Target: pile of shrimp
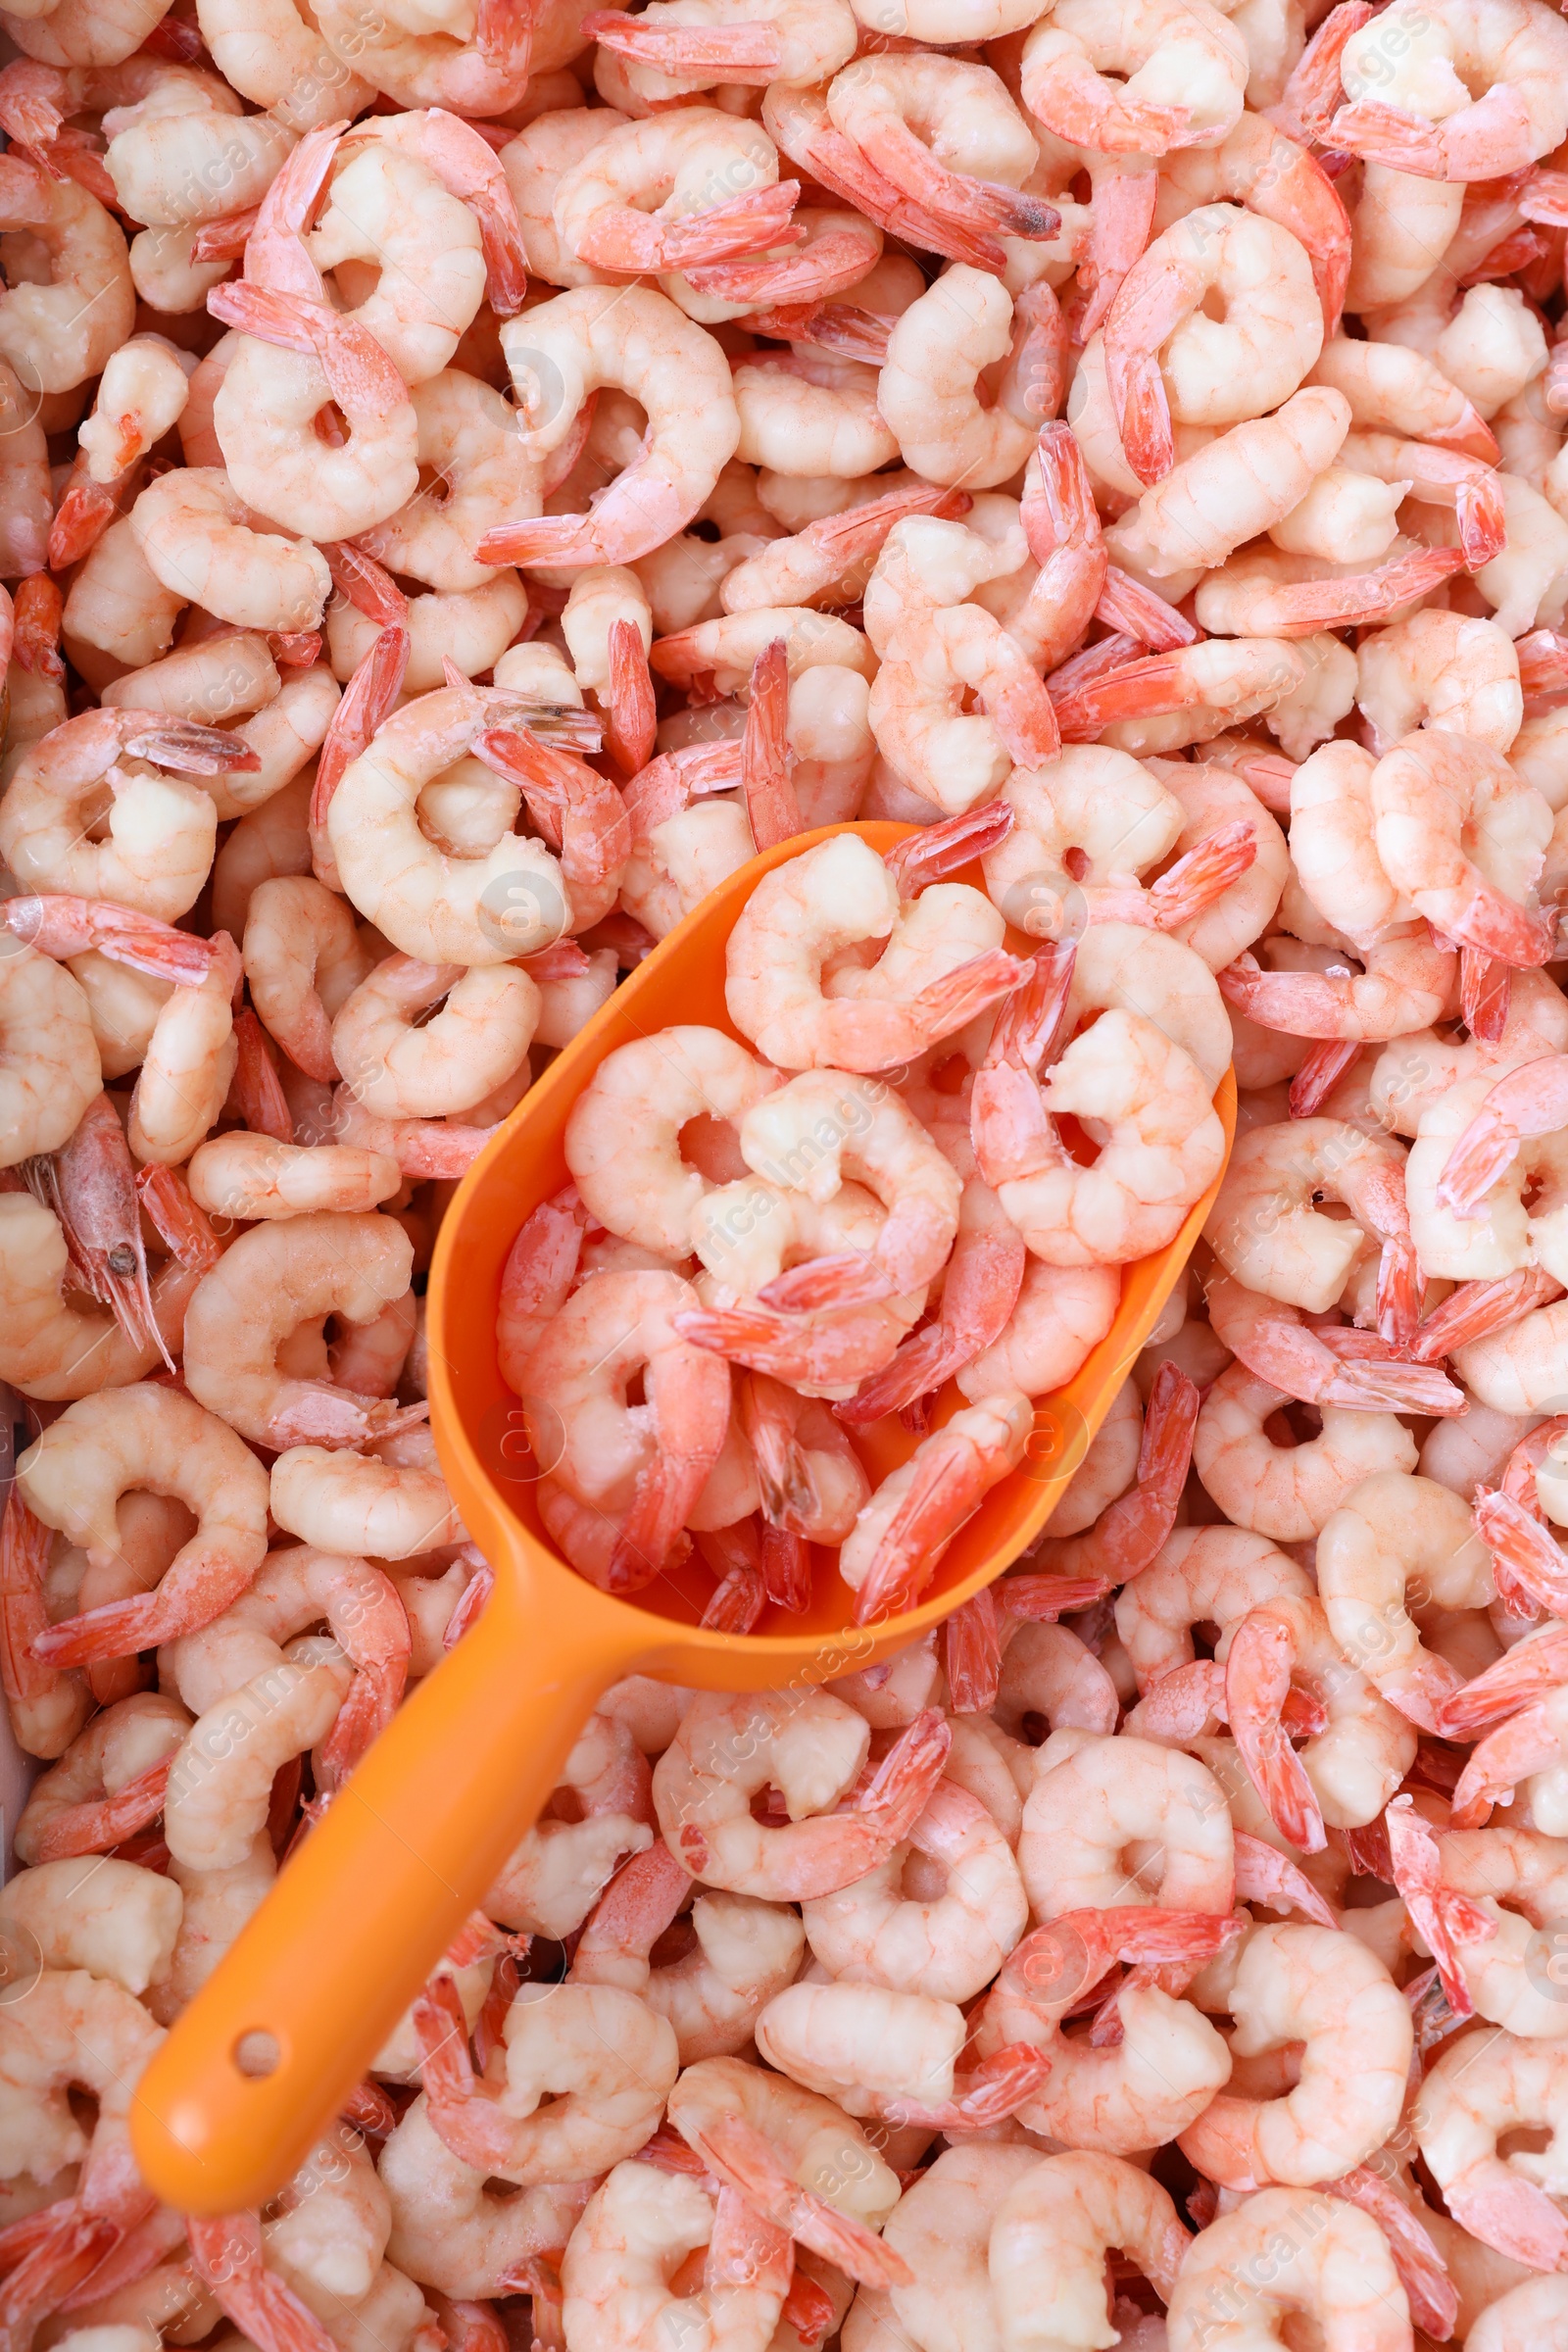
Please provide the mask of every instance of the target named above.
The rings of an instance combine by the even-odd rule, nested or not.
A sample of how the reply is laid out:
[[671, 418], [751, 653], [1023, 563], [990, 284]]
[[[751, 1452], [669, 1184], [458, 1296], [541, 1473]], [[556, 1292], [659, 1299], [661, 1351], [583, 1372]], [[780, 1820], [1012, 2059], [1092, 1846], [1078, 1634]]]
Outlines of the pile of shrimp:
[[[27, 1435], [0, 1527], [0, 1685], [34, 1779], [0, 1899], [0, 2352], [1565, 2352], [1568, 2306], [1568, 24], [1539, 0], [24, 0], [0, 11], [0, 1373]], [[261, 2211], [189, 2218], [144, 2186], [128, 2136], [141, 2071], [404, 1699], [475, 1625], [491, 1585], [429, 1437], [423, 1281], [456, 1180], [628, 970], [760, 851], [780, 851], [730, 938], [723, 1027], [691, 1022], [612, 1053], [574, 1103], [564, 1188], [522, 1220], [496, 1302], [509, 1457], [564, 1559], [612, 1593], [676, 1574], [726, 1631], [784, 1625], [833, 1576], [864, 1624], [909, 1606], [991, 1487], [1072, 1468], [1046, 1534], [997, 1584], [883, 1665], [744, 1698], [630, 1679], [604, 1694], [547, 1805], [294, 2179]], [[1164, 1248], [1217, 1184], [1202, 1242], [1087, 1446], [1050, 1402], [1112, 1330], [1126, 1267]], [[1213, 1095], [1230, 1063], [1241, 1104], [1229, 1166]], [[802, 840], [860, 816], [911, 830]]]

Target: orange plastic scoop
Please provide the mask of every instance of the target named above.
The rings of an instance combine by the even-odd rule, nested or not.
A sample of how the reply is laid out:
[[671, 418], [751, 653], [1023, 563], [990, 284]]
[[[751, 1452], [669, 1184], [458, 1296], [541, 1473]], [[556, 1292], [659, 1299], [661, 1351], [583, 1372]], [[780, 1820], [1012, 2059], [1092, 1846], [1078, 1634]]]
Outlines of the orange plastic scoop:
[[[483, 1617], [409, 1699], [289, 1864], [270, 1895], [142, 2076], [130, 2129], [147, 2183], [172, 2207], [204, 2215], [261, 2204], [295, 2170], [550, 1796], [580, 1726], [607, 1686], [633, 1671], [719, 1690], [818, 1684], [866, 1667], [908, 1643], [997, 1576], [1044, 1527], [1186, 1262], [1215, 1195], [1211, 1190], [1165, 1250], [1126, 1269], [1116, 1323], [1071, 1384], [1039, 1405], [1024, 1466], [992, 1491], [951, 1545], [921, 1605], [871, 1630], [853, 1624], [853, 1595], [823, 1555], [805, 1616], [769, 1609], [746, 1638], [700, 1628], [713, 1578], [699, 1565], [657, 1581], [633, 1601], [605, 1596], [564, 1563], [540, 1530], [521, 1408], [497, 1369], [496, 1315], [501, 1269], [521, 1221], [567, 1179], [562, 1140], [570, 1105], [605, 1056], [623, 1043], [674, 1023], [706, 1022], [735, 1034], [724, 1009], [725, 946], [744, 902], [763, 873], [834, 831], [855, 829], [882, 853], [912, 828], [873, 822], [806, 835], [760, 856], [729, 879], [646, 960], [545, 1073], [475, 1163], [449, 1206], [435, 1254], [428, 1299], [430, 1396], [440, 1457], [464, 1520], [497, 1573]], [[867, 1467], [879, 1479], [913, 1446], [880, 1432]], [[1236, 1093], [1228, 1072], [1215, 1102], [1230, 1136]], [[954, 1390], [939, 1402], [938, 1421], [963, 1401]]]

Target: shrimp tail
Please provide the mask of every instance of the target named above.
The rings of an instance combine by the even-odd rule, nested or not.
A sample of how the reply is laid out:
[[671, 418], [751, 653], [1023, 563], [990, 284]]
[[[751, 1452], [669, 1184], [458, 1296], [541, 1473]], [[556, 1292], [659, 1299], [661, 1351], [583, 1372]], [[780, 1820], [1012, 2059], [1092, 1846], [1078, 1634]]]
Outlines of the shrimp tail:
[[885, 853], [884, 861], [904, 901], [912, 900], [933, 883], [945, 880], [970, 862], [989, 854], [1010, 835], [1016, 821], [1015, 811], [1005, 801], [998, 800], [957, 815], [918, 829]]
[[1315, 1925], [1337, 1929], [1340, 1919], [1315, 1886], [1290, 1858], [1263, 1839], [1241, 1831], [1235, 1832], [1236, 1894], [1239, 1904], [1260, 1903], [1272, 1908], [1291, 1908]]
[[1307, 1854], [1324, 1850], [1327, 1840], [1318, 1799], [1281, 1722], [1296, 1652], [1289, 1623], [1264, 1608], [1250, 1612], [1234, 1630], [1226, 1667], [1227, 1713], [1234, 1739], [1264, 1806], [1291, 1845]]
[[583, 38], [597, 41], [607, 50], [673, 77], [714, 73], [725, 82], [764, 86], [776, 77], [783, 61], [783, 38], [774, 24], [760, 23], [718, 26], [651, 24], [617, 11], [604, 10], [583, 18]]
[[1291, 1116], [1296, 1119], [1315, 1116], [1334, 1088], [1354, 1062], [1362, 1050], [1358, 1040], [1321, 1040], [1311, 1047], [1291, 1083], [1289, 1099]]
[[260, 340], [317, 359], [333, 398], [349, 416], [390, 416], [409, 400], [408, 387], [388, 354], [366, 327], [304, 295], [287, 294], [238, 279], [213, 288], [207, 300], [210, 313], [224, 322]]
[[1568, 1625], [1550, 1624], [1528, 1642], [1519, 1644], [1447, 1697], [1434, 1712], [1440, 1737], [1467, 1742], [1498, 1721], [1544, 1697], [1568, 1681]]
[[790, 179], [668, 220], [626, 208], [610, 208], [596, 217], [577, 240], [578, 259], [596, 268], [640, 270], [681, 270], [694, 264], [726, 262], [798, 240], [801, 232], [790, 228], [791, 217], [800, 194], [800, 182]]
[[171, 1762], [167, 1759], [145, 1770], [107, 1798], [66, 1808], [52, 1819], [39, 1841], [39, 1861], [66, 1859], [81, 1854], [106, 1852], [149, 1826], [163, 1809]]
[[1498, 2165], [1502, 2177], [1456, 2182], [1445, 2187], [1445, 2200], [1452, 2216], [1474, 2238], [1539, 2272], [1555, 2272], [1568, 2269], [1568, 2221], [1552, 2198], [1543, 2189]]
[[691, 2128], [691, 2144], [701, 2158], [780, 2229], [864, 2285], [883, 2287], [911, 2283], [912, 2274], [902, 2256], [856, 2218], [841, 2211], [794, 2180], [770, 2142], [741, 2118], [724, 2116]]
[[158, 979], [198, 987], [212, 968], [215, 953], [210, 943], [140, 912], [106, 902], [56, 895], [15, 897], [0, 909], [0, 919], [13, 934], [42, 954], [58, 958], [96, 951], [110, 959]]
[[1148, 896], [1156, 928], [1169, 931], [1197, 918], [1251, 867], [1257, 856], [1256, 830], [1251, 821], [1241, 819], [1216, 829], [1181, 858], [1151, 886]]
[[204, 1274], [215, 1266], [223, 1250], [205, 1210], [196, 1202], [181, 1172], [158, 1162], [149, 1162], [137, 1172], [135, 1183], [140, 1206], [169, 1250], [181, 1265]]
[[1411, 2322], [1435, 2342], [1444, 2343], [1451, 2338], [1458, 2314], [1458, 2294], [1442, 2257], [1418, 2216], [1375, 2170], [1364, 2165], [1324, 2185], [1325, 2191], [1359, 2207], [1376, 2221], [1383, 2231], [1410, 2308]]
[[330, 2352], [332, 2341], [324, 2327], [282, 2279], [265, 2269], [259, 2219], [253, 2212], [217, 2217], [189, 2217], [187, 2235], [196, 2270], [214, 2293], [226, 2317], [263, 2352]]
[[1568, 1121], [1568, 1055], [1552, 1054], [1522, 1064], [1499, 1080], [1452, 1148], [1441, 1175], [1437, 1194], [1438, 1203], [1464, 1218], [1475, 1214], [1484, 1197], [1511, 1163], [1521, 1140], [1553, 1134]]
[[1474, 2005], [1458, 1954], [1461, 1946], [1494, 1938], [1496, 1921], [1467, 1896], [1442, 1884], [1439, 1850], [1431, 1826], [1413, 1810], [1413, 1798], [1405, 1794], [1392, 1799], [1384, 1812], [1395, 1884], [1413, 1924], [1432, 1952], [1448, 2004], [1457, 2020], [1474, 2015]]
[[906, 1728], [862, 1791], [854, 1799], [852, 1809], [873, 1824], [891, 1845], [903, 1842], [917, 1820], [942, 1774], [952, 1745], [952, 1726], [934, 1709], [926, 1709]]
[[1562, 1287], [1542, 1268], [1522, 1268], [1505, 1276], [1460, 1284], [1421, 1326], [1409, 1348], [1415, 1363], [1434, 1363], [1461, 1348], [1505, 1327], [1562, 1295]]
[[999, 1692], [1003, 1648], [998, 1611], [993, 1591], [987, 1588], [965, 1601], [948, 1617], [943, 1627], [943, 1655], [954, 1715], [981, 1714], [992, 1708]]
[[608, 647], [610, 675], [608, 720], [605, 741], [607, 752], [624, 776], [639, 773], [654, 755], [657, 721], [657, 710], [651, 671], [641, 633], [633, 620], [622, 616], [611, 622]]
[[742, 792], [757, 850], [771, 849], [799, 835], [803, 829], [798, 799], [790, 775], [791, 756], [787, 734], [789, 679], [786, 640], [773, 639], [757, 658], [752, 669], [751, 692], [742, 741]]
[[1481, 1827], [1499, 1794], [1516, 1787], [1519, 1781], [1555, 1763], [1560, 1757], [1559, 1742], [1544, 1703], [1530, 1705], [1482, 1739], [1472, 1751], [1455, 1786], [1452, 1798], [1451, 1826], [1456, 1830]]
[[523, 565], [555, 564], [574, 566], [603, 564], [606, 560], [590, 514], [582, 514], [543, 516], [496, 525], [481, 534], [474, 549], [477, 562], [496, 565]]
[[1271, 111], [1272, 117], [1304, 144], [1325, 143], [1333, 114], [1343, 94], [1341, 63], [1347, 42], [1375, 13], [1370, 0], [1340, 0], [1317, 27], [1287, 81], [1280, 105]]
[[1450, 176], [1445, 161], [1443, 142], [1437, 124], [1381, 100], [1364, 99], [1338, 109], [1329, 127], [1333, 146], [1373, 163], [1419, 177], [1442, 179]]
[[1555, 924], [1541, 914], [1534, 913], [1485, 884], [1460, 889], [1421, 890], [1410, 894], [1422, 914], [1450, 940], [1478, 950], [1516, 969], [1536, 968], [1551, 960], [1556, 954]]
[[1037, 2093], [1051, 2069], [1048, 2052], [1033, 2043], [1014, 2042], [998, 2049], [963, 2080], [967, 2086], [952, 2100], [931, 2105], [901, 2101], [889, 2103], [886, 2114], [894, 2125], [931, 2128], [948, 2133], [988, 2130], [1007, 2120]]
[[311, 825], [318, 833], [324, 825], [331, 801], [345, 771], [368, 748], [397, 701], [410, 659], [412, 639], [406, 626], [385, 625], [360, 663], [333, 711], [318, 758], [311, 799]]
[[1112, 564], [1107, 564], [1104, 581], [1095, 609], [1095, 617], [1113, 632], [1124, 632], [1153, 652], [1170, 652], [1199, 641], [1200, 631], [1161, 596]]
[[1533, 1600], [1556, 1616], [1568, 1616], [1568, 1561], [1548, 1529], [1510, 1494], [1479, 1486], [1472, 1504], [1477, 1534]]
[[804, 1326], [792, 1316], [751, 1307], [728, 1309], [684, 1309], [671, 1318], [673, 1327], [696, 1346], [779, 1379], [833, 1387], [859, 1380], [888, 1360], [897, 1345], [897, 1329], [879, 1319], [868, 1320], [852, 1311], [832, 1321]]

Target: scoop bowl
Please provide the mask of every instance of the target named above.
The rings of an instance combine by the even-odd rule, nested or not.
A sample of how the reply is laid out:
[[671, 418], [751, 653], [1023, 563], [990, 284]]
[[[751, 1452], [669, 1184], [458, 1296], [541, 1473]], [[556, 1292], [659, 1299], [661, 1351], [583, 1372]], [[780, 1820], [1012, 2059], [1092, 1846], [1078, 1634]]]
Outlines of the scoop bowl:
[[[815, 831], [761, 854], [725, 881], [644, 960], [541, 1077], [477, 1158], [449, 1205], [435, 1250], [428, 1292], [429, 1395], [438, 1454], [465, 1523], [495, 1571], [494, 1592], [476, 1624], [414, 1691], [282, 1872], [278, 1884], [148, 2064], [131, 2114], [132, 2142], [148, 2185], [172, 2206], [202, 2216], [260, 2205], [281, 2186], [359, 2082], [460, 1927], [549, 1800], [580, 1728], [608, 1686], [633, 1672], [709, 1690], [809, 1688], [866, 1668], [916, 1640], [1010, 1565], [1045, 1527], [1183, 1270], [1219, 1188], [1212, 1186], [1166, 1249], [1125, 1268], [1115, 1323], [1071, 1383], [1038, 1403], [1023, 1464], [991, 1492], [953, 1541], [917, 1608], [863, 1629], [830, 1554], [818, 1554], [809, 1607], [798, 1616], [770, 1607], [746, 1637], [700, 1625], [714, 1580], [696, 1560], [627, 1600], [601, 1593], [565, 1564], [541, 1529], [522, 1406], [499, 1375], [495, 1323], [502, 1267], [521, 1222], [568, 1179], [562, 1141], [571, 1106], [603, 1059], [622, 1044], [675, 1023], [701, 1022], [737, 1034], [725, 1011], [725, 946], [748, 896], [768, 870], [839, 831], [856, 831], [882, 854], [914, 828], [870, 821]], [[885, 1476], [917, 1443], [895, 1424], [855, 1435], [873, 1481]], [[1230, 1071], [1214, 1095], [1229, 1146], [1237, 1103]], [[935, 1407], [939, 1425], [965, 1401], [950, 1383]]]

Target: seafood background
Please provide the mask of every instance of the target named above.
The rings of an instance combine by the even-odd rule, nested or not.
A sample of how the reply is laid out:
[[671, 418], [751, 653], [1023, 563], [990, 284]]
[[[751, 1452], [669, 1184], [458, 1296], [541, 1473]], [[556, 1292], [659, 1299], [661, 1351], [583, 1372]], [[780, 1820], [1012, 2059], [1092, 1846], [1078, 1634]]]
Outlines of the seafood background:
[[[35, 0], [0, 13], [0, 1373], [27, 1426], [0, 1527], [0, 1685], [30, 1779], [0, 1901], [0, 2352], [1370, 2352], [1568, 2346], [1568, 24], [1546, 0]], [[1200, 1246], [1040, 1541], [931, 1636], [820, 1689], [700, 1693], [633, 1676], [606, 1691], [530, 1828], [306, 2163], [267, 2207], [211, 2218], [170, 2209], [139, 2177], [129, 2132], [145, 2067], [404, 1701], [475, 1625], [492, 1588], [429, 1438], [423, 1279], [456, 1182], [628, 970], [753, 857], [863, 816], [914, 828], [884, 854], [849, 828], [786, 855], [755, 883], [727, 945], [724, 1027], [683, 1020], [608, 1054], [571, 1109], [563, 1188], [517, 1222], [495, 1324], [543, 1525], [575, 1573], [612, 1594], [706, 1577], [706, 1626], [740, 1635], [838, 1576], [862, 1626], [911, 1606], [983, 1495], [1027, 1463], [1041, 1408], [1109, 1332], [1124, 1281], [1218, 1186]], [[862, 1435], [896, 1419], [913, 1450], [877, 1476]], [[1240, 1091], [1235, 1149], [1213, 1102], [1229, 1067]]]

